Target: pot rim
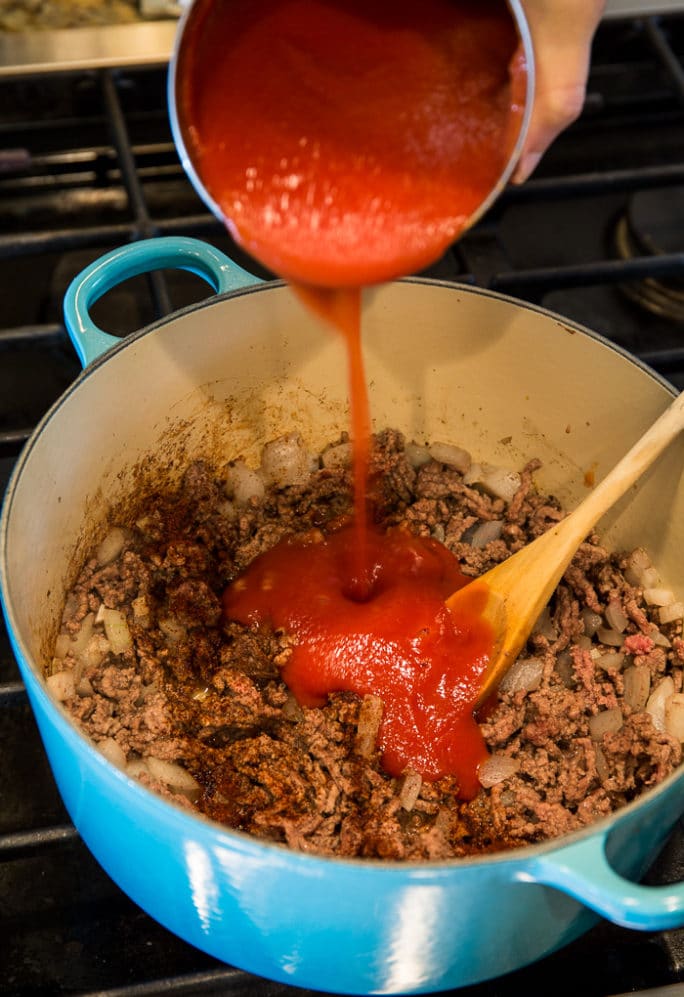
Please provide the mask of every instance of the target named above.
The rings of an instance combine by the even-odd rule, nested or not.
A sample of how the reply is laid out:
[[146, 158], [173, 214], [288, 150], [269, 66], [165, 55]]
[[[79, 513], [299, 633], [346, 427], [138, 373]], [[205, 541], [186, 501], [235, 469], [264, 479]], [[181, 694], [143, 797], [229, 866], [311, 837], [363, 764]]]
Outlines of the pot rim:
[[[548, 308], [496, 290], [442, 278], [408, 276], [365, 288], [363, 293], [372, 295], [390, 286], [407, 284], [439, 288], [490, 298], [534, 312], [550, 319], [570, 334], [578, 332], [598, 342], [641, 370], [675, 397], [678, 392], [673, 384], [637, 356], [600, 333], [577, 321], [559, 314]], [[122, 337], [108, 349], [94, 358], [55, 401], [37, 424], [18, 459], [22, 460], [27, 447], [60, 405], [90, 373], [96, 370], [112, 356], [133, 343], [171, 322], [228, 299], [273, 290], [288, 290], [289, 282], [283, 279], [272, 279], [211, 295], [176, 310]]]
[[[41, 418], [22, 450], [10, 475], [0, 515], [0, 600], [21, 673], [31, 697], [37, 696], [42, 708], [54, 717], [62, 735], [79, 751], [85, 750], [92, 762], [102, 765], [103, 778], [134, 797], [152, 817], [188, 836], [198, 825], [209, 838], [212, 845], [235, 848], [244, 853], [267, 853], [312, 870], [329, 866], [362, 868], [383, 875], [409, 874], [433, 879], [435, 875], [460, 868], [472, 868], [484, 865], [526, 865], [531, 861], [596, 837], [606, 837], [624, 820], [650, 802], [669, 792], [676, 781], [684, 781], [684, 763], [656, 786], [646, 790], [629, 803], [581, 828], [555, 838], [502, 851], [442, 860], [412, 860], [390, 861], [381, 859], [326, 856], [298, 851], [280, 843], [258, 838], [245, 832], [229, 828], [196, 813], [191, 813], [144, 786], [118, 769], [98, 752], [96, 747], [67, 715], [63, 707], [52, 698], [33, 664], [33, 658], [20, 635], [9, 593], [8, 538], [13, 503], [21, 476], [36, 443], [48, 425], [85, 379], [93, 375], [116, 354], [175, 320], [227, 300], [263, 291], [288, 289], [287, 281], [276, 280], [215, 295], [177, 310], [126, 336], [86, 367]], [[677, 392], [674, 386], [640, 359], [602, 335], [545, 308], [489, 289], [427, 277], [410, 277], [388, 283], [435, 287], [492, 298], [545, 316], [570, 333], [581, 333], [607, 347], [652, 378], [674, 396]], [[680, 813], [672, 825], [682, 818]]]

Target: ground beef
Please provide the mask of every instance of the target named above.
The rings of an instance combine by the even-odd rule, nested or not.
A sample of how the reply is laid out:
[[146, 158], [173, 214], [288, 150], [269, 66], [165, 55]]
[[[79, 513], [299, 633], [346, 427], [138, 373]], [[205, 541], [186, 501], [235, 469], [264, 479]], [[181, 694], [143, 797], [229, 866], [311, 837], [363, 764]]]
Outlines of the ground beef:
[[[567, 833], [611, 812], [667, 776], [681, 762], [682, 746], [644, 706], [664, 674], [682, 691], [682, 620], [660, 627], [640, 588], [628, 581], [629, 557], [608, 552], [593, 535], [581, 546], [523, 654], [480, 721], [488, 748], [509, 767], [468, 803], [458, 799], [458, 787], [450, 777], [428, 784], [410, 770], [397, 780], [383, 772], [375, 739], [383, 707], [375, 698], [335, 693], [323, 708], [303, 709], [279, 678], [292, 646], [288, 634], [221, 621], [221, 593], [249, 562], [284, 535], [333, 526], [351, 512], [351, 477], [346, 436], [321, 455], [307, 480], [268, 482], [252, 497], [235, 502], [229, 484], [235, 475], [198, 462], [189, 467], [176, 491], [148, 496], [135, 521], [119, 524], [88, 562], [68, 596], [47, 684], [106, 755], [146, 785], [224, 825], [310, 852], [397, 860], [440, 859], [503, 849]], [[521, 470], [517, 492], [507, 499], [415, 446], [409, 459], [402, 434], [388, 430], [374, 438], [370, 477], [374, 514], [380, 524], [403, 524], [416, 533], [437, 538], [455, 553], [467, 574], [477, 575], [514, 552], [563, 517], [559, 503], [534, 488], [535, 460]], [[483, 544], [473, 542], [482, 523], [495, 524], [495, 534]], [[608, 620], [620, 609], [624, 616], [622, 632], [611, 630]]]

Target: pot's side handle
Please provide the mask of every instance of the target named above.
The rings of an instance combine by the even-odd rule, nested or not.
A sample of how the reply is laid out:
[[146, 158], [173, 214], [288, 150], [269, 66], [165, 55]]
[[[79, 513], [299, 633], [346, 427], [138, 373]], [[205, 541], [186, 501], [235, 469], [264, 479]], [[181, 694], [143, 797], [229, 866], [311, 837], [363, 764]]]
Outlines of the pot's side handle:
[[551, 856], [539, 859], [516, 877], [526, 881], [554, 887], [572, 896], [610, 921], [620, 926], [648, 931], [662, 931], [684, 925], [684, 883], [658, 886], [644, 886], [623, 878], [609, 864], [605, 850], [605, 837], [593, 836], [586, 840], [557, 851]]
[[120, 247], [102, 256], [82, 271], [71, 283], [65, 295], [64, 312], [67, 331], [84, 367], [120, 341], [97, 326], [90, 317], [89, 310], [95, 302], [116, 285], [134, 276], [159, 269], [183, 269], [191, 271], [203, 278], [219, 293], [236, 290], [260, 282], [258, 278], [244, 270], [213, 246], [190, 237], [160, 237], [143, 240]]

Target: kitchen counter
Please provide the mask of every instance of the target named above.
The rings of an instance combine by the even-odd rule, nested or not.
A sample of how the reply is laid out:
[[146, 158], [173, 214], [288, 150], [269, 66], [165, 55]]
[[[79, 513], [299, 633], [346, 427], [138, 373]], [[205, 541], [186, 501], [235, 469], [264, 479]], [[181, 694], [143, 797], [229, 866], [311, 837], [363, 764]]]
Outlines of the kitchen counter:
[[30, 73], [58, 72], [113, 67], [137, 67], [167, 64], [173, 46], [177, 23], [175, 18], [155, 21], [110, 25], [103, 27], [84, 27], [10, 33], [0, 33], [0, 77], [23, 75]]

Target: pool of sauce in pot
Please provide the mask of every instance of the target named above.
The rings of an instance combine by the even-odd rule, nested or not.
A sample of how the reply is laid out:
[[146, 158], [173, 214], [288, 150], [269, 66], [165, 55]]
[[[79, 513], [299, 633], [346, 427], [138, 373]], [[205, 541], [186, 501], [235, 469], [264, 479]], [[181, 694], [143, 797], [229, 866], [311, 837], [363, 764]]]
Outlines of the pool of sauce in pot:
[[378, 741], [384, 767], [391, 776], [412, 768], [428, 780], [455, 775], [464, 799], [478, 791], [477, 766], [488, 754], [473, 715], [481, 675], [491, 652], [493, 634], [475, 606], [457, 621], [444, 606], [445, 597], [466, 582], [453, 555], [437, 542], [397, 530], [380, 533], [368, 523], [366, 491], [370, 443], [370, 417], [361, 346], [361, 288], [415, 271], [435, 261], [458, 236], [500, 178], [520, 128], [525, 67], [513, 58], [519, 40], [504, 0], [427, 0], [420, 5], [389, 0], [229, 0], [197, 0], [178, 61], [178, 116], [195, 168], [238, 242], [258, 260], [288, 280], [305, 304], [343, 334], [348, 354], [353, 449], [354, 515], [349, 524], [329, 534], [287, 539], [257, 558], [224, 593], [224, 615], [239, 621], [285, 628], [296, 639], [282, 677], [302, 705], [321, 706], [330, 692], [344, 690], [379, 696], [384, 706]]
[[282, 670], [282, 678], [303, 706], [322, 706], [330, 692], [345, 690], [378, 696], [384, 705], [379, 744], [383, 768], [394, 777], [411, 768], [430, 781], [446, 775], [457, 776], [461, 795], [469, 799], [478, 792], [477, 766], [487, 755], [482, 736], [472, 714], [481, 675], [491, 649], [491, 632], [476, 611], [456, 621], [445, 605], [445, 597], [466, 583], [455, 558], [443, 545], [400, 529], [381, 534], [370, 528], [367, 535], [367, 572], [359, 599], [355, 563], [354, 523], [327, 534], [284, 540], [256, 560], [224, 593], [224, 610], [227, 616], [247, 624], [267, 622], [296, 636], [291, 656]]

